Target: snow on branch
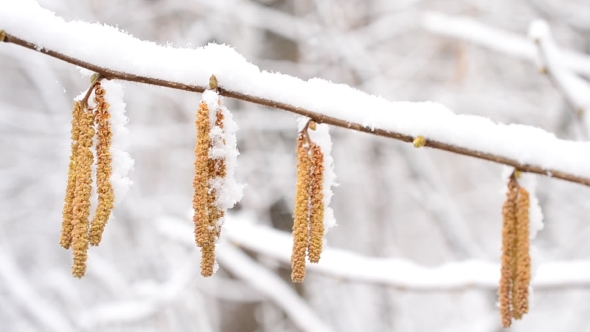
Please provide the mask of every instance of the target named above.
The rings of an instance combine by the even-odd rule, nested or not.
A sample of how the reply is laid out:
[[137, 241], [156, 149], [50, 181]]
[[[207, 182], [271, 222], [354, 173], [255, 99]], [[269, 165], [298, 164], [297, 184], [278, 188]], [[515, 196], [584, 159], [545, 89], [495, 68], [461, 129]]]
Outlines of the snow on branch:
[[212, 73], [218, 78], [220, 95], [247, 101], [304, 115], [318, 122], [409, 142], [420, 135], [426, 139], [425, 146], [483, 159], [511, 166], [522, 171], [546, 175], [590, 186], [590, 143], [574, 142], [558, 139], [552, 134], [531, 126], [498, 124], [486, 118], [470, 115], [458, 115], [440, 104], [429, 102], [392, 102], [376, 96], [372, 96], [348, 86], [319, 79], [303, 80], [278, 73], [269, 73], [248, 62], [230, 46], [211, 44], [199, 49], [174, 48], [140, 40], [114, 27], [78, 21], [69, 22], [40, 7], [34, 0], [0, 0], [0, 29], [4, 30], [2, 41], [26, 47], [96, 72], [108, 79], [119, 79], [197, 92], [203, 92]]
[[[440, 13], [432, 12], [428, 12], [423, 15], [421, 23], [422, 27], [436, 34], [459, 39], [474, 43], [511, 56], [533, 62], [537, 62], [537, 51], [535, 45], [529, 40], [523, 36], [503, 31], [499, 29], [485, 25], [471, 18], [456, 16], [452, 16]], [[562, 50], [561, 55], [563, 65], [572, 71], [590, 78], [590, 56], [581, 53], [569, 50]]]
[[[375, 283], [397, 288], [415, 291], [447, 291], [473, 288], [496, 289], [500, 278], [500, 264], [477, 260], [470, 260], [445, 264], [437, 267], [426, 267], [403, 259], [381, 258], [370, 257], [335, 248], [324, 248], [321, 263], [308, 265], [307, 270], [340, 279], [360, 282]], [[274, 259], [286, 265], [290, 264], [292, 239], [290, 234], [269, 227], [257, 225], [244, 216], [228, 214], [225, 226], [225, 238], [241, 247]], [[590, 261], [568, 261], [566, 262], [546, 262], [539, 264], [532, 286], [539, 290], [590, 286]], [[164, 235], [189, 245], [193, 244], [188, 223], [171, 217], [163, 217], [158, 222], [158, 229]]]

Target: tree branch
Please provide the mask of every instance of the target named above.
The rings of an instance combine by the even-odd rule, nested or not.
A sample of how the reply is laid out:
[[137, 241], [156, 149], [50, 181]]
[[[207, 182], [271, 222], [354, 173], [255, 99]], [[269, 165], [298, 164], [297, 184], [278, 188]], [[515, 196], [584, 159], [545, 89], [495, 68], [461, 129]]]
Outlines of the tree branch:
[[[202, 93], [206, 88], [205, 86], [192, 85], [155, 78], [147, 77], [113, 70], [92, 64], [37, 45], [4, 32], [4, 42], [10, 43], [34, 50], [69, 63], [95, 72], [107, 79], [116, 79], [177, 89], [186, 91]], [[224, 96], [265, 106], [280, 109], [308, 117], [317, 122], [358, 131], [411, 143], [415, 139], [412, 136], [391, 131], [375, 128], [369, 128], [363, 125], [328, 116], [311, 111], [307, 109], [268, 99], [245, 94], [239, 92], [226, 89], [220, 86], [219, 93]], [[525, 172], [543, 175], [585, 185], [590, 187], [590, 179], [554, 169], [545, 169], [540, 166], [522, 163], [516, 160], [499, 155], [474, 150], [438, 141], [427, 139], [425, 146], [436, 149], [472, 157], [510, 166]]]
[[[321, 262], [317, 264], [306, 264], [309, 271], [342, 280], [375, 284], [416, 292], [441, 291], [457, 291], [473, 289], [497, 290], [500, 275], [500, 267], [498, 263], [479, 260], [469, 260], [446, 263], [436, 267], [419, 265], [404, 259], [371, 257], [336, 248], [326, 247], [323, 252]], [[289, 265], [293, 240], [291, 234], [268, 227], [255, 224], [246, 216], [228, 214], [224, 226], [224, 239], [229, 241], [243, 248], [274, 259], [279, 262]], [[532, 281], [533, 288], [540, 290], [546, 290], [590, 287], [590, 261], [585, 260], [577, 261], [557, 261], [540, 263]], [[183, 220], [167, 216], [158, 218], [156, 226], [161, 235], [192, 247], [194, 243], [189, 226]], [[226, 243], [219, 248], [225, 248]]]

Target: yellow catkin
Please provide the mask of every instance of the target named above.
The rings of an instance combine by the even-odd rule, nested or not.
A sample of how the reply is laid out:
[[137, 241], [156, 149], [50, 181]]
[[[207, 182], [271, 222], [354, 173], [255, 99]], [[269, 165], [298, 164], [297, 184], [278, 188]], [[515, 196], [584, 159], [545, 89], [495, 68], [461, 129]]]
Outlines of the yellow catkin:
[[209, 157], [209, 152], [211, 145], [209, 114], [209, 110], [207, 105], [204, 101], [200, 103], [196, 118], [197, 140], [195, 150], [195, 174], [193, 183], [194, 193], [193, 201], [195, 232], [195, 237], [197, 245], [201, 248], [201, 274], [206, 277], [211, 276], [213, 273], [215, 262], [215, 243], [216, 227], [211, 223], [215, 222], [208, 217], [217, 215], [213, 206], [215, 198], [210, 192], [208, 183], [210, 178], [210, 173], [211, 161]]
[[502, 229], [502, 246], [501, 269], [501, 278], [498, 292], [499, 298], [499, 303], [502, 322], [503, 327], [506, 328], [510, 326], [512, 321], [512, 310], [511, 305], [514, 271], [513, 260], [515, 256], [515, 250], [514, 245], [516, 237], [516, 202], [518, 190], [516, 180], [511, 176], [508, 185], [508, 190], [507, 197], [502, 209], [503, 222]]
[[97, 183], [98, 203], [94, 217], [92, 222], [89, 236], [91, 245], [96, 246], [101, 242], [102, 236], [106, 225], [110, 217], [114, 203], [114, 193], [110, 179], [112, 174], [112, 156], [110, 152], [112, 135], [110, 124], [109, 104], [104, 100], [105, 91], [99, 83], [95, 90], [95, 98], [96, 108], [95, 119], [97, 131], [97, 141], [96, 150], [97, 158], [96, 177]]
[[324, 169], [323, 165], [324, 157], [320, 147], [316, 144], [312, 142], [311, 152], [313, 163], [313, 167], [311, 183], [311, 200], [310, 204], [311, 208], [310, 215], [310, 236], [308, 250], [308, 255], [310, 262], [315, 263], [319, 262], [322, 250], [324, 231], [323, 221], [324, 217], [324, 198], [323, 191]]
[[529, 302], [528, 304], [529, 287], [531, 276], [530, 272], [531, 268], [529, 230], [530, 224], [529, 215], [530, 197], [528, 191], [523, 188], [519, 188], [517, 202], [516, 218], [517, 222], [516, 229], [517, 244], [516, 249], [516, 267], [513, 294], [513, 310], [515, 319], [521, 319], [524, 314], [528, 313]]
[[201, 101], [196, 117], [196, 126], [197, 136], [195, 149], [194, 176], [193, 186], [194, 190], [193, 203], [193, 207], [194, 213], [193, 220], [195, 227], [195, 239], [198, 246], [203, 248], [208, 242], [208, 222], [207, 205], [208, 188], [207, 184], [208, 176], [208, 163], [210, 140], [210, 134], [209, 111], [206, 103]]
[[69, 166], [68, 171], [68, 177], [64, 205], [62, 214], [63, 216], [62, 226], [60, 240], [60, 245], [68, 250], [71, 246], [73, 225], [72, 224], [73, 215], [74, 193], [75, 195], [77, 159], [80, 132], [79, 121], [84, 108], [82, 101], [76, 101], [72, 112], [71, 131], [71, 149]]
[[291, 258], [292, 272], [291, 277], [293, 282], [300, 283], [304, 280], [305, 274], [305, 266], [306, 250], [308, 246], [308, 231], [309, 215], [310, 193], [311, 174], [312, 164], [308, 151], [309, 147], [304, 135], [300, 132], [297, 142], [297, 177], [293, 233], [293, 249]]
[[80, 116], [79, 125], [80, 129], [77, 156], [76, 165], [76, 181], [74, 193], [73, 211], [72, 226], [73, 224], [72, 235], [73, 259], [72, 274], [76, 277], [80, 278], [85, 275], [88, 245], [88, 235], [90, 208], [90, 199], [92, 187], [92, 178], [91, 174], [93, 161], [94, 158], [91, 149], [95, 132], [93, 127], [94, 121], [94, 113], [90, 110], [84, 110]]

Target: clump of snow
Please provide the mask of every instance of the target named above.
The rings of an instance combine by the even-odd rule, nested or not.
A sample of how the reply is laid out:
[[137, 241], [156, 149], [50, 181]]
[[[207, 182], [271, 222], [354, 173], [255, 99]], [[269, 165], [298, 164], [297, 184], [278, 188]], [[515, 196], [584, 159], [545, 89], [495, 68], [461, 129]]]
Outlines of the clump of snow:
[[[332, 187], [339, 186], [336, 182], [336, 175], [334, 169], [334, 163], [332, 155], [331, 157], [332, 143], [329, 131], [329, 126], [325, 124], [316, 124], [316, 130], [308, 129], [308, 133], [310, 140], [319, 146], [324, 157], [323, 162], [324, 173], [323, 176], [323, 185], [324, 221], [323, 219], [324, 229], [324, 234], [327, 234], [330, 228], [334, 227], [337, 224], [334, 216], [333, 209], [329, 207], [333, 194]], [[306, 117], [298, 117], [298, 130], [301, 131], [310, 119]]]
[[106, 92], [105, 100], [109, 105], [109, 109], [110, 117], [109, 121], [112, 134], [111, 145], [110, 150], [112, 158], [112, 173], [110, 179], [111, 184], [113, 188], [115, 201], [114, 204], [116, 206], [124, 199], [133, 183], [128, 176], [129, 171], [133, 168], [134, 161], [127, 151], [129, 144], [129, 131], [126, 125], [129, 120], [126, 114], [123, 89], [121, 84], [113, 80], [104, 80], [100, 83]]
[[[209, 153], [209, 158], [224, 161], [226, 174], [225, 178], [217, 177], [209, 180], [209, 184], [210, 190], [215, 190], [216, 196], [216, 205], [219, 210], [226, 211], [231, 208], [242, 198], [244, 185], [237, 182], [235, 178], [235, 171], [237, 164], [237, 158], [239, 154], [237, 146], [236, 132], [238, 128], [234, 121], [231, 113], [222, 103], [222, 99], [216, 91], [212, 90], [207, 90], [203, 93], [202, 98], [207, 104], [209, 111], [211, 147]], [[216, 125], [216, 115], [219, 109], [222, 113], [223, 117], [223, 123], [222, 127]], [[217, 228], [221, 227], [223, 221], [222, 217], [218, 222]]]
[[540, 41], [550, 36], [550, 30], [549, 26], [546, 21], [542, 20], [535, 20], [529, 25], [529, 29], [528, 34], [530, 38], [536, 41]]

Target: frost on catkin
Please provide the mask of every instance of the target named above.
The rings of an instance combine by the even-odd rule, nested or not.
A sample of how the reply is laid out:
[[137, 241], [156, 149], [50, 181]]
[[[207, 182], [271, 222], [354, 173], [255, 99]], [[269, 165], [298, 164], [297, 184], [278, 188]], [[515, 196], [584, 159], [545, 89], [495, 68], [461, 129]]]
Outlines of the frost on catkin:
[[293, 232], [293, 247], [291, 259], [292, 272], [291, 277], [293, 282], [298, 283], [303, 282], [305, 275], [305, 266], [306, 252], [308, 245], [308, 226], [310, 202], [310, 191], [312, 164], [308, 151], [308, 144], [303, 133], [300, 133], [297, 140], [297, 176], [294, 219]]
[[311, 200], [310, 205], [311, 209], [309, 217], [310, 219], [310, 235], [308, 249], [308, 255], [310, 262], [315, 263], [319, 262], [322, 250], [324, 231], [324, 227], [323, 223], [324, 219], [324, 197], [323, 193], [324, 171], [324, 157], [320, 147], [316, 144], [312, 142], [311, 147], [312, 167], [311, 194]]
[[60, 245], [66, 249], [70, 248], [72, 240], [73, 220], [73, 208], [75, 193], [76, 181], [77, 159], [79, 143], [80, 129], [79, 123], [84, 107], [82, 101], [76, 101], [72, 112], [71, 131], [71, 147], [70, 160], [68, 170], [68, 177], [64, 205], [62, 214], [63, 216], [62, 226], [60, 240]]
[[105, 91], [99, 83], [95, 90], [95, 101], [96, 105], [95, 118], [97, 134], [96, 155], [97, 153], [96, 179], [97, 183], [98, 203], [91, 226], [90, 233], [90, 244], [97, 246], [101, 241], [105, 227], [110, 217], [114, 203], [114, 194], [110, 179], [112, 174], [112, 167], [111, 144], [112, 134], [110, 124], [109, 104], [105, 100]]
[[92, 187], [92, 166], [94, 158], [91, 150], [95, 131], [93, 127], [94, 121], [94, 113], [90, 110], [84, 110], [80, 116], [79, 126], [80, 130], [78, 144], [76, 163], [76, 177], [73, 202], [72, 235], [73, 260], [72, 273], [75, 277], [81, 278], [85, 274], [86, 268], [87, 253], [89, 241], [88, 236], [90, 209], [90, 199]]

